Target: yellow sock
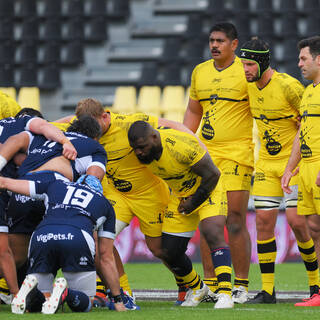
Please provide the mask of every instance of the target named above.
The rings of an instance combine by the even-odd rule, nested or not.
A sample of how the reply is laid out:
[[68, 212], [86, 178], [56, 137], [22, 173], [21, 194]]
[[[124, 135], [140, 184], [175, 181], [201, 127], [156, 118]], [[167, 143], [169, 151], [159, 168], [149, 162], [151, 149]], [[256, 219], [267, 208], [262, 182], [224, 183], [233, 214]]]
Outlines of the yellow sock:
[[274, 276], [275, 268], [275, 263], [277, 251], [275, 237], [267, 240], [261, 241], [257, 240], [257, 244], [259, 264], [261, 273], [262, 285], [262, 289], [271, 295], [272, 295], [274, 288], [274, 284], [275, 274]]
[[126, 273], [124, 273], [119, 279], [120, 283], [120, 287], [125, 291], [128, 292], [130, 296], [132, 296], [132, 292], [131, 288], [129, 284], [128, 278]]
[[203, 281], [209, 288], [213, 293], [217, 290], [218, 290], [218, 282], [217, 277], [212, 277], [214, 278], [204, 278]]
[[10, 291], [8, 287], [5, 279], [4, 278], [0, 278], [0, 293], [2, 293], [6, 295], [9, 295], [10, 293]]
[[179, 283], [179, 286], [185, 286], [190, 288], [194, 290], [196, 290], [200, 289], [202, 282], [199, 275], [197, 273], [193, 268], [192, 271], [184, 277], [175, 275], [177, 283]]
[[248, 289], [249, 281], [248, 279], [243, 279], [235, 277], [234, 282], [234, 286], [235, 288], [239, 288], [241, 286], [245, 288], [248, 293]]
[[231, 295], [232, 286], [231, 282], [231, 278], [232, 268], [226, 265], [221, 265], [223, 266], [216, 267], [215, 270], [215, 274], [217, 275], [218, 283], [219, 289], [218, 287], [218, 292], [226, 294]]
[[102, 281], [97, 275], [96, 280], [96, 295], [102, 297], [106, 297], [106, 289], [103, 283], [102, 282]]
[[319, 271], [316, 254], [314, 246], [314, 243], [312, 239], [308, 240], [310, 241], [305, 242], [301, 242], [297, 240], [298, 247], [302, 258], [304, 262], [308, 276], [309, 286], [313, 286], [315, 285], [319, 286]]

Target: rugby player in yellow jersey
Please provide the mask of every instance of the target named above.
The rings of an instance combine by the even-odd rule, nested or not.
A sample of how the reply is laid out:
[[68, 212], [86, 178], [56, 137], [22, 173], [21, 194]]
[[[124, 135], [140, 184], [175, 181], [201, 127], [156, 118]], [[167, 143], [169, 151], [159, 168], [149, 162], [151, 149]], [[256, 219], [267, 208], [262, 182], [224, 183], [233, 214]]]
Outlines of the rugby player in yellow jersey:
[[176, 278], [189, 288], [184, 301], [180, 306], [191, 307], [197, 306], [210, 290], [201, 280], [193, 268], [190, 260], [186, 254], [187, 246], [200, 221], [200, 229], [212, 252], [212, 257], [219, 284], [219, 292], [215, 308], [233, 308], [233, 302], [231, 296], [231, 258], [229, 248], [225, 242], [223, 228], [226, 218], [226, 212], [222, 206], [225, 194], [222, 190], [213, 192], [218, 182], [220, 174], [218, 169], [213, 163], [207, 150], [201, 146], [197, 138], [191, 134], [167, 128], [154, 129], [151, 125], [144, 121], [137, 121], [131, 125], [128, 134], [129, 142], [140, 162], [147, 165], [150, 170], [165, 181], [169, 186], [172, 192], [167, 212], [171, 214], [165, 217], [162, 229], [162, 239], [163, 259], [175, 274]]
[[[102, 181], [105, 196], [110, 200], [115, 210], [116, 216], [116, 233], [117, 235], [128, 225], [135, 215], [138, 219], [140, 224], [140, 228], [145, 237], [146, 244], [155, 257], [162, 259], [161, 240], [163, 216], [169, 200], [169, 191], [167, 185], [137, 160], [132, 149], [129, 144], [127, 136], [127, 132], [131, 124], [138, 120], [148, 121], [153, 127], [164, 126], [170, 126], [183, 131], [190, 131], [181, 124], [169, 120], [146, 115], [141, 113], [129, 115], [116, 114], [108, 110], [105, 111], [101, 103], [95, 99], [88, 98], [79, 101], [76, 110], [76, 116], [80, 116], [84, 114], [89, 114], [97, 119], [101, 126], [103, 134], [99, 141], [104, 146], [107, 153], [106, 179]], [[120, 258], [116, 250], [115, 251], [120, 277], [120, 285], [131, 294], [126, 274], [124, 272]], [[59, 120], [59, 122], [69, 122], [74, 116], [70, 116]], [[60, 129], [69, 124], [59, 124]]]
[[[253, 166], [253, 153], [252, 132], [253, 122], [248, 102], [247, 89], [247, 84], [240, 59], [234, 54], [238, 44], [237, 31], [233, 24], [226, 22], [222, 22], [213, 26], [209, 33], [209, 48], [213, 59], [207, 61], [196, 66], [192, 74], [189, 100], [183, 123], [195, 133], [198, 129], [201, 141], [205, 144], [214, 162], [220, 169], [224, 187], [227, 192], [228, 208], [227, 228], [229, 233], [229, 242], [235, 275], [233, 294], [233, 300], [237, 303], [244, 303], [248, 298], [248, 277], [251, 254], [251, 243], [246, 224], [246, 218]], [[205, 277], [204, 281], [208, 284], [215, 282], [212, 265], [210, 266], [211, 259], [209, 250], [205, 248], [205, 242], [201, 241], [201, 253]]]
[[17, 102], [12, 98], [0, 90], [0, 119], [11, 117], [14, 117], [21, 109], [21, 108]]
[[[21, 108], [15, 100], [7, 95], [1, 91], [0, 92], [0, 119], [2, 119], [10, 117], [14, 117], [21, 109]], [[4, 278], [0, 278], [0, 299], [5, 301], [6, 302], [10, 302], [10, 291], [6, 282]], [[1, 242], [0, 252], [1, 256], [6, 254], [10, 251], [9, 247], [7, 243], [7, 235], [1, 232], [0, 235]], [[4, 241], [2, 238], [3, 236], [5, 239]], [[4, 259], [7, 261], [10, 259]], [[6, 298], [9, 297], [8, 299]]]
[[277, 252], [276, 240], [274, 231], [281, 201], [284, 197], [287, 220], [295, 235], [301, 255], [305, 265], [309, 279], [310, 296], [319, 291], [319, 272], [316, 254], [305, 217], [297, 215], [298, 177], [292, 179], [291, 184], [292, 194], [284, 193], [281, 187], [281, 178], [290, 155], [292, 145], [298, 129], [299, 106], [304, 89], [303, 85], [299, 81], [285, 73], [279, 73], [270, 67], [270, 50], [268, 44], [262, 40], [254, 38], [242, 46], [240, 56], [248, 83], [249, 100], [252, 116], [256, 119], [261, 147], [259, 153], [259, 159], [255, 165], [255, 174], [252, 195], [253, 193], [256, 213], [257, 249], [262, 280], [262, 291], [246, 303], [252, 304], [261, 303], [276, 303], [274, 280], [275, 263]]
[[[290, 179], [298, 172], [295, 169], [299, 162], [298, 198], [297, 207], [298, 215], [305, 215], [316, 250], [318, 258], [320, 254], [320, 189], [320, 148], [319, 142], [320, 134], [320, 36], [315, 36], [299, 41], [298, 46], [300, 51], [298, 64], [304, 77], [312, 82], [305, 90], [300, 104], [301, 124], [293, 144], [291, 155], [288, 161], [282, 180], [282, 189], [289, 194], [293, 192], [290, 187]], [[320, 306], [320, 295], [318, 291], [309, 299], [294, 305], [296, 306]]]

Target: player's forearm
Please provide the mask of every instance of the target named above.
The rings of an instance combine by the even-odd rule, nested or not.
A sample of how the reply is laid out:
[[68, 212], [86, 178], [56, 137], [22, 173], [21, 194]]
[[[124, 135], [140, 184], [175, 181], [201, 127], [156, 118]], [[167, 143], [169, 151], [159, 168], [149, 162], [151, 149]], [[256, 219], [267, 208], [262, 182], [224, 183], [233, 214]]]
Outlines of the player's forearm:
[[44, 120], [39, 118], [33, 120], [30, 124], [29, 128], [32, 133], [44, 135], [48, 140], [50, 140], [63, 144], [67, 142], [69, 142], [69, 140], [60, 129], [51, 124]]
[[24, 132], [19, 134], [11, 136], [7, 139], [5, 143], [0, 146], [0, 170], [2, 170], [5, 166], [14, 156], [14, 155], [20, 151], [26, 151], [25, 145], [27, 145], [29, 140], [28, 141], [29, 138], [27, 133]]
[[202, 107], [199, 102], [199, 101], [189, 98], [188, 106], [185, 113], [184, 117], [183, 124], [187, 127], [193, 132], [196, 133], [201, 121], [203, 112]]
[[219, 180], [220, 174], [219, 170], [202, 178], [201, 183], [196, 191], [192, 196], [192, 200], [191, 201], [194, 207], [195, 208], [199, 207], [210, 195], [215, 188]]
[[29, 181], [27, 180], [21, 180], [8, 178], [4, 177], [0, 177], [0, 189], [4, 189], [9, 190], [13, 192], [30, 196], [30, 192]]
[[301, 159], [300, 146], [299, 142], [300, 130], [299, 130], [296, 135], [293, 144], [291, 154], [287, 163], [287, 165], [285, 171], [288, 172], [288, 171], [291, 172], [296, 168], [298, 164]]
[[120, 291], [119, 276], [115, 262], [113, 255], [112, 254], [112, 258], [110, 257], [104, 257], [103, 253], [102, 255], [101, 255], [100, 253], [100, 270], [99, 274], [101, 275], [104, 282], [107, 283], [108, 288], [110, 289], [113, 296], [115, 296], [120, 295]]

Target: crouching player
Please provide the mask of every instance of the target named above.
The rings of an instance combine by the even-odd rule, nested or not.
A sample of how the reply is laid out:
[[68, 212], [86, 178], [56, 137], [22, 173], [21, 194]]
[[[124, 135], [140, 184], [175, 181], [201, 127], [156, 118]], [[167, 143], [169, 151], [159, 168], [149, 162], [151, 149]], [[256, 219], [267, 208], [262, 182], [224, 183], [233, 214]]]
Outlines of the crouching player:
[[[46, 215], [34, 232], [31, 239], [29, 251], [29, 258], [30, 266], [26, 277], [18, 293], [13, 300], [11, 306], [13, 313], [20, 314], [26, 311], [33, 312], [40, 311], [45, 314], [54, 314], [65, 301], [73, 312], [88, 312], [91, 308], [91, 299], [95, 294], [96, 289], [95, 248], [93, 236], [93, 230], [98, 229], [98, 252], [99, 259], [98, 263], [101, 277], [105, 284], [110, 288], [116, 311], [125, 311], [120, 292], [119, 278], [113, 254], [113, 241], [115, 237], [115, 216], [114, 211], [108, 200], [103, 196], [101, 183], [97, 178], [91, 175], [83, 175], [75, 182], [59, 180], [52, 182], [43, 182], [13, 179], [0, 177], [0, 188], [27, 195], [33, 198], [44, 200], [46, 208]], [[53, 282], [57, 272], [61, 268], [65, 278], [58, 278]]]

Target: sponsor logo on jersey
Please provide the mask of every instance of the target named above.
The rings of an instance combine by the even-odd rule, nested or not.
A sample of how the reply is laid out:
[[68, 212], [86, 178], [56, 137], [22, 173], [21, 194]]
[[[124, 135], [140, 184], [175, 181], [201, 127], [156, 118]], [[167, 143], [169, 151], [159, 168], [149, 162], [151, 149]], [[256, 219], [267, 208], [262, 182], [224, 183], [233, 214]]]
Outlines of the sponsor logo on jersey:
[[36, 236], [36, 238], [37, 242], [41, 242], [45, 243], [51, 240], [55, 241], [64, 240], [69, 240], [67, 241], [73, 240], [74, 236], [74, 235], [70, 233], [66, 234], [60, 233], [49, 233], [45, 234], [41, 234]]

